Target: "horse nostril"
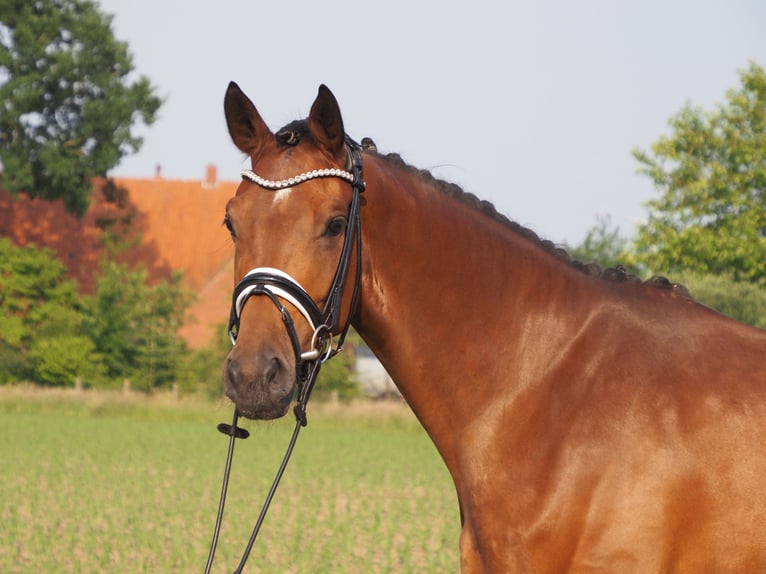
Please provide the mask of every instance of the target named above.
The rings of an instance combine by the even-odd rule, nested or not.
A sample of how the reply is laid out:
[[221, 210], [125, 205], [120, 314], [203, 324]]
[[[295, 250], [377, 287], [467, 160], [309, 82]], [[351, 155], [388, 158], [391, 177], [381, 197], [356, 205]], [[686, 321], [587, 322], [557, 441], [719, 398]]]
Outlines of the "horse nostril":
[[284, 367], [283, 361], [272, 352], [267, 352], [251, 357], [238, 358], [232, 357], [227, 358], [224, 368], [224, 377], [233, 393], [237, 388], [242, 389], [253, 384], [258, 385], [270, 385], [277, 384]]
[[230, 383], [235, 384], [239, 379], [241, 370], [238, 361], [229, 357], [226, 362], [226, 375], [227, 379]]
[[275, 357], [270, 360], [266, 369], [264, 373], [264, 377], [267, 384], [273, 384], [281, 368], [279, 360]]

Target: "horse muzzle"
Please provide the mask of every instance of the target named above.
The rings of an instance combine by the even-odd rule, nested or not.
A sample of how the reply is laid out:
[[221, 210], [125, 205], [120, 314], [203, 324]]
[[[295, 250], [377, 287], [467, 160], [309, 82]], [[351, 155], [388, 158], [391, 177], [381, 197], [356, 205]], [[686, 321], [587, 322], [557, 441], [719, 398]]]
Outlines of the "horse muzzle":
[[234, 403], [239, 413], [246, 418], [255, 419], [272, 419], [284, 416], [287, 412], [294, 394], [296, 377], [294, 361], [287, 360], [272, 349], [266, 348], [257, 353], [242, 353], [236, 345], [229, 354], [224, 364], [223, 376], [225, 393]]
[[[235, 404], [240, 414], [250, 419], [271, 419], [283, 416], [287, 411], [306, 364], [326, 360], [331, 351], [332, 334], [322, 321], [322, 315], [312, 298], [293, 278], [281, 270], [270, 268], [255, 268], [245, 275], [235, 288], [229, 322], [229, 334], [234, 346], [224, 364], [223, 374], [225, 393]], [[301, 339], [286, 304], [299, 313], [311, 330], [310, 350], [302, 352]], [[250, 322], [242, 321], [245, 304], [254, 297], [260, 300], [261, 306], [257, 311], [250, 306]], [[282, 329], [277, 322], [277, 317], [281, 317]]]

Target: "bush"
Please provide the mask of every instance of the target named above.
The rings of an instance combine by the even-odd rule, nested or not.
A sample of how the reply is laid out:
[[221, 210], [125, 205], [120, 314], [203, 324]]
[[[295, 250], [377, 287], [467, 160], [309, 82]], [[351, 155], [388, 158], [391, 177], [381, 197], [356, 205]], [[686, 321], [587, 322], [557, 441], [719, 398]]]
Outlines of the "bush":
[[695, 298], [700, 302], [730, 317], [747, 324], [766, 329], [766, 286], [762, 284], [738, 281], [729, 276], [723, 275], [697, 275], [689, 273], [672, 278], [676, 281], [685, 284]]
[[0, 379], [0, 383], [29, 380], [49, 385], [73, 385], [77, 377], [92, 386], [116, 386], [127, 378], [136, 389], [149, 390], [176, 382], [179, 367], [186, 354], [185, 342], [176, 334], [192, 296], [180, 286], [180, 275], [154, 285], [148, 285], [146, 271], [129, 269], [124, 265], [104, 259], [94, 295], [80, 296], [74, 282], [66, 278], [66, 269], [49, 249], [39, 249], [33, 245], [19, 247], [0, 237]]
[[63, 386], [74, 386], [77, 379], [81, 380], [86, 386], [97, 386], [102, 381], [105, 373], [105, 368], [97, 353], [95, 345], [89, 338], [82, 336], [65, 335], [57, 337], [36, 340], [31, 346], [28, 354], [31, 362], [35, 381], [45, 384]]
[[66, 278], [66, 269], [55, 257], [50, 249], [39, 249], [33, 245], [17, 248], [8, 238], [0, 238], [0, 367], [2, 371], [0, 382], [9, 382], [34, 379], [34, 369], [28, 353], [32, 345], [46, 338], [76, 331], [81, 323], [80, 303], [74, 282]]
[[107, 376], [113, 380], [129, 379], [134, 389], [149, 390], [159, 387], [168, 387], [176, 380], [178, 368], [186, 352], [185, 342], [178, 336], [177, 332], [191, 297], [180, 285], [180, 274], [168, 282], [164, 281], [151, 286], [147, 284], [147, 272], [143, 270], [131, 270], [125, 265], [104, 259], [101, 266], [95, 293], [84, 301], [85, 318], [82, 329], [96, 345], [96, 349], [103, 359]]
[[335, 397], [343, 401], [348, 401], [360, 396], [359, 386], [354, 380], [352, 376], [353, 358], [348, 351], [343, 351], [330, 360], [323, 364], [312, 392], [312, 400], [328, 400]]

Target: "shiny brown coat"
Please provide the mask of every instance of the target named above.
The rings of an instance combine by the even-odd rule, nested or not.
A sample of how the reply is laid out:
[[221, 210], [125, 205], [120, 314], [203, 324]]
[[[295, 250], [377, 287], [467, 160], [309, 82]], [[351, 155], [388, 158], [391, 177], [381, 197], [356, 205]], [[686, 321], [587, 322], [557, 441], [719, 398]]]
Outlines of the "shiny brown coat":
[[[461, 566], [464, 573], [495, 572], [764, 572], [766, 564], [766, 332], [742, 325], [698, 304], [677, 289], [636, 282], [608, 280], [582, 272], [518, 229], [399, 161], [369, 151], [363, 154], [366, 189], [362, 211], [362, 285], [353, 325], [383, 363], [434, 442], [454, 480], [462, 515]], [[318, 302], [324, 298], [337, 262], [342, 240], [324, 232], [329, 221], [347, 212], [351, 187], [338, 179], [309, 180], [280, 195], [243, 181], [227, 208], [226, 220], [236, 240], [235, 281], [256, 265], [287, 270]], [[224, 101], [232, 141], [251, 158], [254, 172], [273, 180], [315, 169], [344, 166], [343, 122], [334, 96], [322, 86], [307, 121], [290, 125], [301, 141], [287, 147], [268, 129], [249, 99], [232, 83]], [[285, 414], [294, 388], [290, 345], [271, 302], [251, 301], [243, 313], [238, 341], [224, 365], [224, 386], [241, 413], [252, 418], [271, 418]], [[307, 325], [297, 324], [304, 343], [311, 337]]]

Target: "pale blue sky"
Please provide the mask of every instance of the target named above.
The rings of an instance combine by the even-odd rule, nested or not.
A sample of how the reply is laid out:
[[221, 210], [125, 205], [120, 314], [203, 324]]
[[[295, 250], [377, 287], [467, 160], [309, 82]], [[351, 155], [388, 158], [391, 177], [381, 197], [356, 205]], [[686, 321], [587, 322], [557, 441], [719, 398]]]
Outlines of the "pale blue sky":
[[214, 3], [174, 0], [100, 0], [103, 11], [114, 15], [115, 34], [130, 45], [138, 72], [148, 76], [167, 100], [156, 123], [144, 132], [145, 143], [140, 153], [125, 159], [113, 174], [150, 178], [159, 164], [165, 177], [202, 178], [207, 164], [216, 163], [220, 179], [236, 180], [244, 161], [227, 136], [221, 103], [228, 80], [237, 80], [273, 129], [307, 114], [320, 83], [327, 84], [339, 101], [347, 130], [353, 138], [372, 137], [382, 152], [398, 152], [408, 161], [495, 203], [500, 211], [552, 241], [579, 244], [599, 213], [608, 213], [626, 236], [646, 213], [642, 204], [656, 195], [649, 180], [635, 173], [637, 165], [630, 152], [635, 147], [646, 148], [668, 129], [667, 122], [687, 101], [711, 110], [738, 81], [738, 72], [753, 60], [766, 67], [765, 1], [613, 1], [461, 2], [388, 0], [384, 2], [220, 0]]

